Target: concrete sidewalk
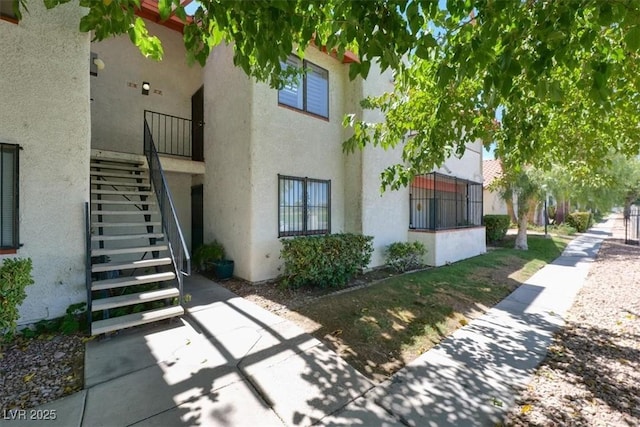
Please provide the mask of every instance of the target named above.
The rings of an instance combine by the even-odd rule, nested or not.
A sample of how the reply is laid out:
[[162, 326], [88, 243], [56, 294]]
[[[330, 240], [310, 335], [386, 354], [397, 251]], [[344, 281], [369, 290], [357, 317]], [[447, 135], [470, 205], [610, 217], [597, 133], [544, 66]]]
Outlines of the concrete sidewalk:
[[[537, 366], [544, 358], [555, 331], [564, 324], [564, 317], [585, 281], [590, 267], [604, 238], [610, 237], [615, 221], [614, 216], [570, 242], [559, 258], [539, 271], [511, 294], [484, 315], [474, 320], [395, 374], [391, 379], [377, 387], [336, 414], [323, 420], [324, 425], [353, 425], [362, 406], [374, 403], [392, 415], [397, 425], [422, 426], [492, 426], [502, 422], [504, 416], [514, 403], [518, 390], [527, 385]], [[363, 425], [381, 425], [381, 423], [363, 423]]]
[[398, 372], [388, 381], [376, 387], [323, 344], [292, 323], [245, 300], [201, 276], [192, 276], [185, 282], [185, 292], [192, 294], [185, 318], [171, 323], [123, 332], [112, 338], [88, 343], [85, 367], [85, 390], [37, 409], [55, 410], [56, 421], [4, 421], [3, 425], [92, 426], [176, 426], [199, 425], [205, 426], [360, 425], [366, 426], [495, 425], [513, 403], [517, 389], [527, 384], [534, 369], [544, 357], [554, 331], [563, 324], [563, 317], [583, 283], [601, 242], [608, 235], [613, 223], [611, 219], [575, 239], [558, 259], [541, 270], [503, 301]]

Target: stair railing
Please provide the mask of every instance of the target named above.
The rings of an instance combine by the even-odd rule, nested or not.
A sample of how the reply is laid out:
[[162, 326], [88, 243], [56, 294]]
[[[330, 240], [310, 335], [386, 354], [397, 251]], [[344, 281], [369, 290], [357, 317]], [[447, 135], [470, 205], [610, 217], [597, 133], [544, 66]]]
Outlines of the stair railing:
[[183, 275], [187, 276], [191, 274], [191, 262], [190, 257], [182, 231], [179, 223], [175, 208], [160, 161], [147, 120], [145, 118], [144, 123], [144, 150], [148, 163], [150, 178], [158, 202], [162, 220], [163, 228], [167, 239], [172, 260], [176, 271], [179, 288], [180, 300], [181, 305], [183, 301]]
[[86, 242], [85, 265], [85, 280], [87, 295], [87, 319], [88, 325], [91, 325], [92, 319], [92, 292], [91, 288], [92, 284], [92, 279], [91, 248], [91, 229], [90, 206], [90, 202], [85, 202], [85, 226]]
[[185, 118], [175, 116], [148, 110], [144, 110], [144, 118], [152, 133], [155, 137], [154, 144], [158, 153], [190, 158], [192, 157], [192, 120]]

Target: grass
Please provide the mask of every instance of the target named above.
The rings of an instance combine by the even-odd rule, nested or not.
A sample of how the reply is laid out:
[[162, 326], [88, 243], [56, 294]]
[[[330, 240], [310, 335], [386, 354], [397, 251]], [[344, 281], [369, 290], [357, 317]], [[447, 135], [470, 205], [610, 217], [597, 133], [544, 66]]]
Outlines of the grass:
[[295, 311], [321, 325], [313, 334], [327, 343], [356, 368], [373, 380], [382, 380], [439, 342], [449, 334], [505, 297], [540, 268], [560, 255], [569, 240], [563, 237], [549, 239], [539, 236], [528, 236], [529, 251], [513, 250], [514, 236], [510, 236], [486, 254], [445, 266], [390, 278], [365, 288], [341, 294], [323, 297]]
[[[547, 230], [549, 234], [554, 234], [568, 236], [572, 236], [576, 234], [577, 230], [573, 227], [565, 223], [560, 224], [552, 224], [547, 226]], [[544, 225], [537, 225], [529, 224], [527, 228], [528, 230], [543, 233], [545, 229]], [[517, 229], [517, 226], [514, 227]]]

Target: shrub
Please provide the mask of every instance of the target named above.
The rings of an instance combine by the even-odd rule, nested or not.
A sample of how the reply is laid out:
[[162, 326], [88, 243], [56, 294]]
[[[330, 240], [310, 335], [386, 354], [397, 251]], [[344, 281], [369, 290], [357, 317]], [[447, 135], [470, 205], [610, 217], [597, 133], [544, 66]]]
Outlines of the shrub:
[[198, 270], [203, 271], [211, 267], [212, 264], [225, 258], [225, 251], [223, 245], [216, 240], [215, 240], [210, 243], [201, 245], [194, 251], [193, 260], [194, 265]]
[[396, 242], [389, 245], [386, 251], [386, 265], [398, 272], [404, 272], [410, 269], [414, 269], [422, 266], [422, 256], [427, 252], [425, 246], [420, 242], [417, 241], [413, 242]]
[[34, 283], [33, 279], [31, 275], [32, 269], [32, 259], [6, 258], [0, 268], [0, 332], [5, 332], [9, 335], [13, 335], [19, 315], [18, 307], [22, 304], [26, 296], [25, 287]]
[[61, 333], [69, 335], [82, 331], [86, 331], [88, 327], [86, 316], [86, 303], [73, 304], [68, 307], [64, 316], [59, 318], [48, 320], [42, 320], [20, 331], [21, 335], [26, 338], [35, 338], [44, 334]]
[[486, 238], [487, 242], [494, 242], [502, 240], [506, 235], [508, 229], [510, 225], [510, 217], [507, 215], [485, 215], [483, 218], [484, 224], [486, 228]]
[[280, 257], [284, 262], [284, 278], [281, 284], [286, 287], [296, 288], [306, 285], [321, 287], [337, 287], [344, 286], [359, 271], [365, 268], [369, 264], [373, 250], [372, 245], [373, 236], [346, 233], [317, 236], [305, 236], [282, 240], [283, 247], [281, 251]]
[[566, 218], [566, 223], [573, 227], [579, 232], [584, 232], [588, 230], [591, 226], [593, 224], [593, 220], [592, 216], [590, 212], [576, 212], [569, 214]]

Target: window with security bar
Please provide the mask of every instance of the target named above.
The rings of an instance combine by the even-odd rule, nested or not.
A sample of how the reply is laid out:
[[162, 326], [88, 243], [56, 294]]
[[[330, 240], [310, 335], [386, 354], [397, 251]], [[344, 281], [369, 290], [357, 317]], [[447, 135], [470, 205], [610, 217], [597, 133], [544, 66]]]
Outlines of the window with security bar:
[[482, 184], [462, 179], [451, 177], [433, 172], [433, 173], [417, 176], [413, 180], [410, 187], [410, 214], [409, 225], [410, 229], [423, 230], [441, 230], [480, 226], [482, 222]]
[[278, 237], [321, 234], [330, 234], [330, 216], [331, 184], [330, 180], [326, 180], [278, 175]]
[[19, 145], [0, 143], [0, 249], [16, 249], [19, 247], [18, 226], [18, 169]]

